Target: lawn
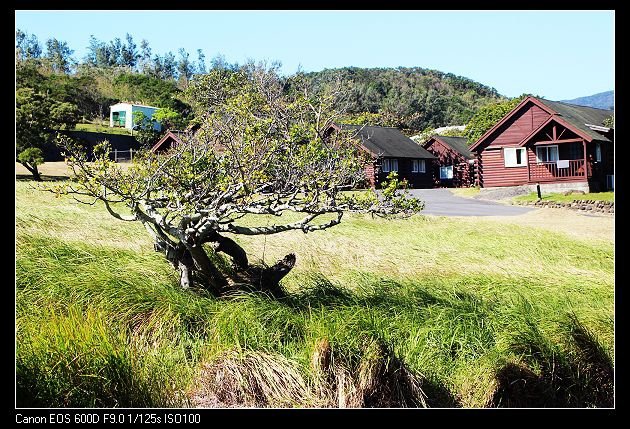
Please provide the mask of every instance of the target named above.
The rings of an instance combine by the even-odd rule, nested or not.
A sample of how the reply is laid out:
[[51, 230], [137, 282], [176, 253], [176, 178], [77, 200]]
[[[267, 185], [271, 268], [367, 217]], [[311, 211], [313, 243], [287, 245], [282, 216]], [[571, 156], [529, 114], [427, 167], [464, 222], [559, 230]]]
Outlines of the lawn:
[[[575, 200], [584, 200], [607, 201], [614, 201], [614, 192], [610, 191], [611, 192], [604, 192], [580, 194], [575, 194], [565, 195], [558, 193], [542, 194], [542, 201], [557, 202], [572, 202]], [[519, 196], [514, 198], [513, 201], [520, 202], [531, 202], [538, 201], [538, 196], [536, 192], [534, 192], [527, 195]]]
[[76, 125], [75, 130], [78, 131], [83, 131], [113, 134], [131, 135], [131, 131], [123, 127], [109, 127], [109, 122], [101, 124], [87, 123], [81, 123]]
[[268, 263], [295, 251], [298, 265], [283, 281], [289, 295], [281, 300], [251, 293], [218, 300], [200, 291], [180, 290], [177, 274], [156, 251], [141, 225], [114, 220], [100, 205], [85, 205], [38, 190], [33, 182], [16, 182], [16, 347], [17, 405], [38, 407], [271, 406], [416, 406], [449, 407], [544, 406], [562, 407], [612, 406], [612, 364], [614, 357], [614, 243], [610, 240], [579, 240], [562, 233], [490, 219], [417, 216], [404, 220], [387, 220], [358, 215], [347, 216], [339, 227], [307, 234], [293, 231], [266, 237], [234, 237], [256, 258]]

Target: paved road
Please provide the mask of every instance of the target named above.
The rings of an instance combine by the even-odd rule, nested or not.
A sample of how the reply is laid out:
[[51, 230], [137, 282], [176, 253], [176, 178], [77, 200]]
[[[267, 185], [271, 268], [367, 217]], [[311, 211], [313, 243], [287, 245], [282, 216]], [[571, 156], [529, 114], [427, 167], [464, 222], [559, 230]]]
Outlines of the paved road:
[[425, 201], [425, 207], [421, 214], [427, 214], [443, 216], [507, 216], [518, 215], [526, 213], [534, 209], [526, 207], [506, 205], [490, 201], [459, 197], [453, 195], [448, 189], [442, 188], [438, 189], [414, 189], [409, 192], [415, 197]]

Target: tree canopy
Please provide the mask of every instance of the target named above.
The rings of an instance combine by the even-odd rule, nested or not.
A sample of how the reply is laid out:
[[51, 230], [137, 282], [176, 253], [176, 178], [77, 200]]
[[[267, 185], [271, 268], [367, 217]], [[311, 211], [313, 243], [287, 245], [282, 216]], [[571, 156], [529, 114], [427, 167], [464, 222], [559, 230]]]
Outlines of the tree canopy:
[[41, 180], [37, 165], [43, 163], [43, 153], [42, 148], [51, 143], [57, 131], [61, 129], [72, 129], [78, 120], [78, 110], [76, 106], [70, 103], [55, 100], [47, 95], [30, 88], [21, 88], [16, 91], [16, 161], [20, 163], [31, 172], [35, 180]]
[[[372, 191], [363, 196], [344, 192], [363, 180], [364, 152], [360, 149], [358, 139], [346, 133], [329, 133], [330, 126], [340, 116], [335, 108], [341, 93], [330, 86], [324, 91], [312, 92], [301, 75], [281, 79], [276, 68], [250, 64], [236, 71], [215, 69], [190, 85], [187, 96], [201, 118], [199, 129], [194, 133], [181, 134], [182, 143], [163, 153], [147, 152], [137, 157], [130, 169], [122, 169], [108, 158], [106, 144], [96, 149], [96, 162], [88, 164], [86, 155], [66, 137], [61, 139], [77, 181], [61, 191], [88, 198], [87, 202], [102, 201], [109, 212], [117, 219], [142, 222], [155, 241], [155, 246], [180, 273], [182, 287], [203, 287], [218, 296], [243, 287], [261, 289], [274, 295], [282, 294], [279, 282], [295, 264], [296, 258], [292, 253], [272, 266], [251, 264], [246, 252], [229, 235], [264, 235], [296, 230], [306, 233], [327, 229], [340, 223], [345, 212], [357, 211], [383, 215], [410, 215], [422, 209], [422, 203], [396, 190], [398, 182], [392, 179], [379, 199]], [[121, 205], [126, 206], [129, 215], [121, 212]], [[227, 255], [231, 266], [219, 255]]]
[[524, 94], [519, 97], [504, 101], [493, 103], [480, 108], [477, 112], [466, 125], [464, 135], [468, 140], [469, 145], [471, 145], [479, 139], [486, 131], [490, 129], [525, 98], [528, 94]]
[[[242, 65], [229, 63], [221, 53], [210, 59], [207, 68], [204, 52], [197, 48], [195, 59], [183, 48], [163, 53], [154, 52], [146, 39], [136, 43], [130, 34], [104, 41], [90, 36], [87, 56], [78, 61], [71, 57], [72, 50], [65, 42], [52, 39], [44, 44], [47, 49], [46, 54], [42, 55], [42, 46], [35, 35], [28, 34], [18, 29], [16, 33], [16, 56], [18, 63], [35, 62], [48, 80], [50, 75], [65, 76], [69, 80], [82, 77], [81, 84], [91, 88], [81, 102], [75, 101], [85, 119], [104, 118], [109, 103], [124, 101], [148, 104], [177, 111], [186, 123], [192, 119], [189, 108], [183, 101], [182, 92], [196, 79], [203, 77], [208, 71], [217, 69], [235, 71]], [[495, 90], [465, 77], [419, 67], [379, 68], [365, 68], [347, 67], [339, 69], [330, 69], [304, 74], [305, 81], [315, 91], [331, 82], [342, 81], [346, 95], [343, 109], [349, 122], [396, 127], [411, 135], [425, 129], [466, 123], [480, 107], [503, 98]]]
[[448, 73], [418, 67], [406, 68], [365, 68], [348, 67], [339, 69], [327, 69], [320, 72], [307, 73], [306, 77], [313, 88], [325, 86], [328, 82], [340, 80], [344, 83], [346, 95], [346, 108], [349, 114], [359, 116], [365, 113], [378, 115], [378, 122], [373, 125], [393, 126], [407, 131], [412, 134], [428, 128], [435, 128], [448, 125], [460, 125], [466, 123], [480, 106], [503, 99], [496, 90], [469, 79]]
[[603, 124], [605, 126], [610, 128], [614, 128], [614, 116], [612, 115], [604, 119]]

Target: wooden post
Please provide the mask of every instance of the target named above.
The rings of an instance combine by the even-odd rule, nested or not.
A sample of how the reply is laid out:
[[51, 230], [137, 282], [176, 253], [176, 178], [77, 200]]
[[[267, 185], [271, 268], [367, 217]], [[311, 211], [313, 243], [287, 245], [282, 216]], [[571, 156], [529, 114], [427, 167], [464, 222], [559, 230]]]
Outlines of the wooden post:
[[133, 161], [133, 150], [134, 149], [130, 148], [130, 161]]
[[587, 157], [586, 142], [583, 138], [582, 140], [583, 144], [584, 166], [584, 176], [587, 180], [588, 176], [588, 172]]
[[542, 200], [540, 185], [538, 182], [536, 186], [537, 190], [537, 194], [539, 202], [541, 200]]
[[117, 149], [115, 149], [114, 152], [114, 161], [117, 162]]
[[529, 151], [527, 147], [527, 146], [525, 147], [526, 151], [526, 158], [527, 168], [528, 180], [528, 184], [531, 180], [531, 175], [529, 157]]

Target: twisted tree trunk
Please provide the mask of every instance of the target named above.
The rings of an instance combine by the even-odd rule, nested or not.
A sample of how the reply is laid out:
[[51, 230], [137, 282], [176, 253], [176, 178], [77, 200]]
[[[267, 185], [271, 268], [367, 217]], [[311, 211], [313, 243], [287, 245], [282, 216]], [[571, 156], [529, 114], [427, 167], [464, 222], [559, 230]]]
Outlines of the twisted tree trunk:
[[246, 252], [240, 245], [230, 238], [214, 233], [208, 238], [203, 241], [214, 243], [213, 250], [217, 252], [222, 252], [230, 256], [233, 263], [234, 273], [225, 272], [218, 267], [207, 254], [201, 243], [191, 244], [183, 241], [174, 246], [156, 236], [154, 247], [156, 251], [163, 252], [172, 266], [180, 271], [180, 284], [182, 288], [186, 289], [196, 284], [208, 290], [215, 296], [221, 296], [239, 290], [255, 290], [267, 292], [276, 297], [282, 296], [284, 292], [279, 283], [290, 271], [294, 267], [296, 259], [294, 254], [289, 254], [271, 266], [250, 265]]

